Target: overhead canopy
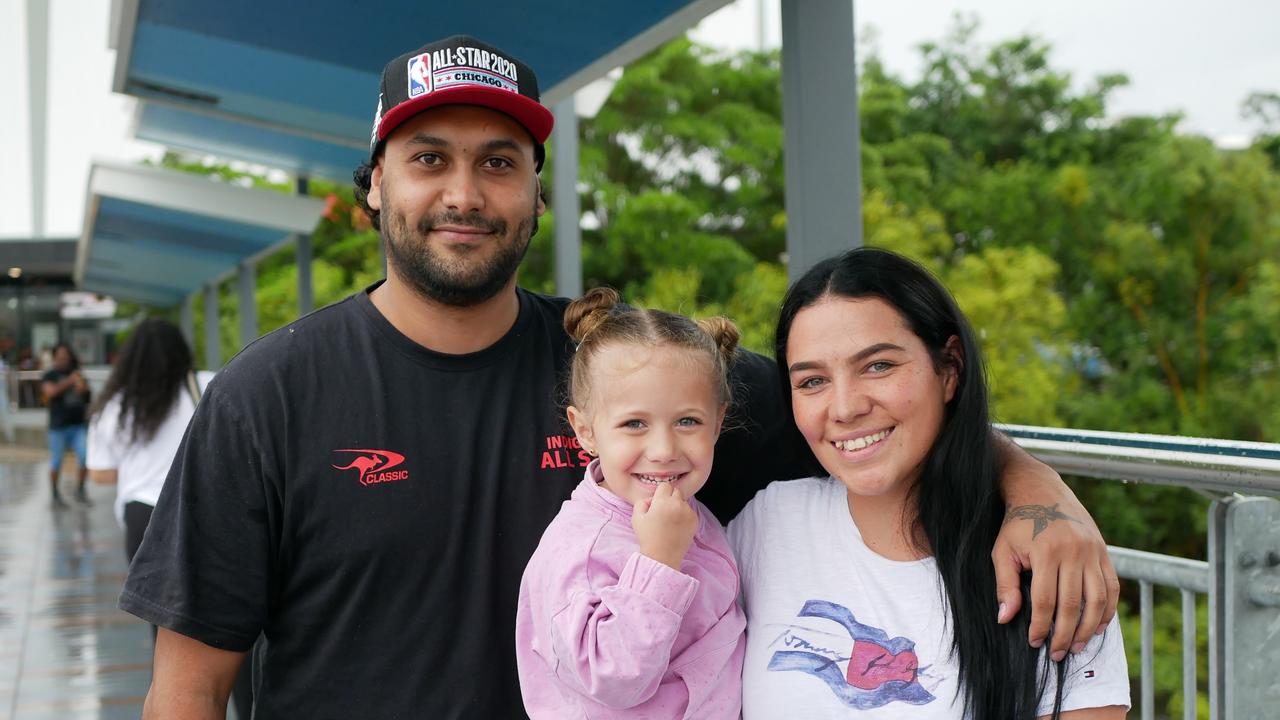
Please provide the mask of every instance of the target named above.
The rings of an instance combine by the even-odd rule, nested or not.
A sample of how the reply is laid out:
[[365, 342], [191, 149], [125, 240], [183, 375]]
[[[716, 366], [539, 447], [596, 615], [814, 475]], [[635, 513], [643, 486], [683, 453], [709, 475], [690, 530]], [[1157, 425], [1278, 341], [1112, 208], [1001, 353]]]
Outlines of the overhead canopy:
[[155, 306], [172, 306], [205, 284], [230, 274], [238, 265], [271, 252], [295, 233], [309, 233], [318, 221], [324, 204], [317, 199], [237, 186], [206, 177], [154, 167], [97, 163], [91, 169], [85, 208], [85, 222], [77, 253], [75, 280], [81, 288]]
[[38, 239], [16, 238], [0, 238], [0, 274], [11, 268], [18, 268], [24, 276], [69, 278], [72, 274], [75, 261], [76, 243], [75, 238], [50, 238]]
[[429, 3], [395, 0], [365, 7], [345, 0], [315, 0], [302, 6], [256, 0], [117, 0], [113, 43], [118, 52], [113, 89], [147, 100], [138, 123], [138, 136], [172, 145], [345, 180], [367, 150], [381, 71], [388, 59], [451, 33], [471, 34], [509, 52], [536, 69], [545, 104], [552, 105], [616, 66], [623, 65], [692, 26], [728, 0], [600, 0], [596, 2], [501, 0], [479, 3]]
[[353, 170], [367, 157], [367, 148], [337, 144], [228, 119], [224, 117], [196, 112], [170, 105], [147, 102], [139, 103], [135, 133], [138, 139], [159, 143], [168, 147], [269, 166], [305, 176], [322, 177], [341, 182], [351, 182]]
[[[389, 59], [454, 33], [470, 34], [503, 49], [536, 69], [544, 103], [554, 107], [615, 67], [623, 66], [693, 26], [729, 0], [597, 0], [589, 4], [566, 0], [492, 0], [481, 3], [428, 3], [400, 0], [364, 5], [344, 0], [318, 0], [302, 5], [245, 0], [114, 0], [112, 46], [118, 51], [113, 88], [172, 112], [141, 111], [138, 134], [172, 145], [342, 180], [367, 152], [381, 70]], [[783, 3], [784, 121], [787, 151], [787, 253], [793, 278], [817, 259], [861, 243], [860, 186], [852, 0], [797, 0]], [[577, 167], [571, 159], [557, 166]]]

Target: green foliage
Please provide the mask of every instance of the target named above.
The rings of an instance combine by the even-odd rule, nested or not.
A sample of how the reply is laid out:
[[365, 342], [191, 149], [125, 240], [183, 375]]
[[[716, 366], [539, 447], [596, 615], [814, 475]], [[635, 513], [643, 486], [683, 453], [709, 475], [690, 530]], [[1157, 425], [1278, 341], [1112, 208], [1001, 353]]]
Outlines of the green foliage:
[[946, 277], [946, 283], [961, 297], [961, 306], [982, 342], [989, 376], [994, 419], [1004, 422], [1041, 425], [1059, 425], [1062, 421], [1056, 410], [1057, 397], [1069, 387], [1069, 375], [1061, 359], [1070, 351], [1065, 339], [1065, 305], [1052, 288], [1059, 268], [1053, 260], [1033, 248], [992, 247], [978, 253], [962, 256]]

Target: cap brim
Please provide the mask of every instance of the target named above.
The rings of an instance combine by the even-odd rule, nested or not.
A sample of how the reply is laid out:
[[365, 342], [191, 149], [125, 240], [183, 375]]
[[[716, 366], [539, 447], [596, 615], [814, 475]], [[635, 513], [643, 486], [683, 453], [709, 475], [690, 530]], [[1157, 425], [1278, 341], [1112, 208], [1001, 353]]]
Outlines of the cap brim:
[[509, 91], [470, 86], [441, 89], [403, 102], [386, 112], [379, 125], [377, 141], [382, 142], [400, 125], [413, 116], [427, 109], [441, 105], [456, 104], [476, 105], [490, 108], [508, 115], [528, 130], [537, 144], [544, 144], [551, 133], [554, 123], [554, 116], [545, 106], [523, 95]]

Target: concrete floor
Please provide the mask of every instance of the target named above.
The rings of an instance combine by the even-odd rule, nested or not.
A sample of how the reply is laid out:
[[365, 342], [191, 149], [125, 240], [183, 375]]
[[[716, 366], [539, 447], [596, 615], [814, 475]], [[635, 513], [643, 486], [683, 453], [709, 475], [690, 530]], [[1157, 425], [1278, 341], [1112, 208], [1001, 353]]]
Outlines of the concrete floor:
[[[0, 720], [111, 718], [138, 718], [150, 679], [151, 638], [148, 626], [115, 606], [127, 569], [121, 532], [110, 511], [115, 488], [90, 487], [91, 507], [72, 502], [72, 507], [56, 511], [50, 506], [46, 462], [37, 451], [9, 447], [0, 452]], [[75, 481], [69, 475], [63, 478], [64, 495], [71, 496]]]

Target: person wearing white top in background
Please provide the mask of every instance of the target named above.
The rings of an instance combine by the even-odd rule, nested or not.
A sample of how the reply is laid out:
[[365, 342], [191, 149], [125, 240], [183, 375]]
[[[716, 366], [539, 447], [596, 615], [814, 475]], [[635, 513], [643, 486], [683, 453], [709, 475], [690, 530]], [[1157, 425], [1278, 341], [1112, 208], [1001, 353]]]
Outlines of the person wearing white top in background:
[[[87, 466], [93, 482], [118, 486], [114, 509], [116, 520], [125, 531], [125, 551], [130, 563], [138, 549], [201, 393], [214, 375], [210, 372], [194, 372], [191, 351], [179, 329], [168, 321], [153, 318], [141, 321], [125, 342], [101, 395], [90, 409]], [[248, 718], [252, 708], [250, 666], [246, 662], [232, 692], [239, 717]]]
[[191, 352], [178, 327], [162, 319], [147, 319], [138, 324], [122, 347], [118, 359], [97, 401], [91, 407], [87, 464], [93, 482], [118, 485], [114, 511], [118, 523], [126, 530], [126, 553], [130, 561], [136, 551], [203, 387], [212, 377], [212, 373], [193, 373]]

